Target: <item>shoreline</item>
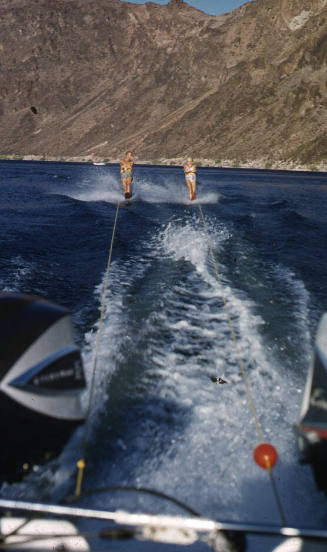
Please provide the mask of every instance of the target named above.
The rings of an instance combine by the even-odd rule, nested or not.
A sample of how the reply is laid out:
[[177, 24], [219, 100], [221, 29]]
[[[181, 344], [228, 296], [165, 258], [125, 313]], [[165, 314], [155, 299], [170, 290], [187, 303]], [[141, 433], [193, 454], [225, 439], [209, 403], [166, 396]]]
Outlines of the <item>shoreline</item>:
[[[277, 170], [302, 171], [305, 172], [327, 172], [327, 162], [313, 162], [309, 164], [304, 164], [294, 161], [268, 161], [265, 159], [242, 161], [227, 159], [215, 160], [208, 158], [199, 157], [194, 159], [195, 164], [199, 167], [246, 169]], [[111, 159], [105, 158], [103, 159], [90, 156], [73, 156], [69, 157], [59, 156], [22, 155], [14, 154], [1, 157], [0, 161], [32, 161], [55, 162], [72, 162], [90, 164], [97, 164], [104, 165], [114, 163], [119, 163], [120, 159], [116, 158]], [[152, 160], [137, 158], [135, 160], [135, 164], [171, 166], [183, 166], [185, 162], [185, 158], [179, 157], [174, 158], [163, 158]]]

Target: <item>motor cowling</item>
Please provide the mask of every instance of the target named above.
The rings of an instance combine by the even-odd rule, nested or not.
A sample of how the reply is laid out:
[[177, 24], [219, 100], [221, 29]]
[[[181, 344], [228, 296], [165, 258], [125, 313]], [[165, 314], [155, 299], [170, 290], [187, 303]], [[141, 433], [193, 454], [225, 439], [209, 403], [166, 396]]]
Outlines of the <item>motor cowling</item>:
[[41, 299], [20, 294], [1, 294], [0, 299], [0, 391], [13, 401], [26, 408], [49, 417], [68, 420], [82, 420], [84, 416], [81, 404], [81, 394], [86, 386], [82, 361], [79, 349], [75, 344], [70, 312], [62, 307]]

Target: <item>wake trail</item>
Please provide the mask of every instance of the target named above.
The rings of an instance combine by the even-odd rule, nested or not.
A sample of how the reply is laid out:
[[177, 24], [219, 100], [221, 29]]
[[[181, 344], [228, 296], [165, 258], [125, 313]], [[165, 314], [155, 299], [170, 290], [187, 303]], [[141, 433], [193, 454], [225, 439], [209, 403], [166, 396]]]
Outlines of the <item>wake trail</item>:
[[[111, 268], [95, 384], [95, 401], [91, 413], [92, 447], [101, 446], [101, 458], [94, 473], [89, 475], [94, 486], [102, 486], [115, 482], [153, 487], [171, 494], [189, 503], [207, 515], [235, 519], [278, 522], [279, 518], [266, 474], [253, 463], [252, 454], [257, 438], [225, 313], [220, 290], [212, 265], [207, 237], [197, 210], [162, 224], [149, 241], [143, 238], [139, 248], [128, 257], [114, 260]], [[256, 312], [256, 302], [234, 284], [229, 269], [222, 260], [232, 240], [239, 239], [234, 229], [216, 219], [205, 217], [219, 268], [225, 295], [265, 438], [277, 446], [280, 457], [275, 473], [283, 492], [282, 497], [287, 513], [314, 521], [311, 505], [301, 501], [303, 487], [309, 493], [314, 486], [307, 472], [295, 465], [295, 440], [291, 427], [296, 418], [298, 406], [298, 390], [292, 376], [267, 345], [263, 332], [265, 321]], [[55, 464], [44, 467], [38, 481], [31, 474], [35, 499], [42, 488], [42, 481], [49, 480], [49, 487], [58, 494], [67, 484], [67, 476], [75, 474], [76, 436]], [[144, 194], [151, 202], [174, 203], [184, 190], [168, 179], [166, 184], [143, 181], [137, 192], [139, 199]], [[286, 286], [294, 291], [294, 308], [303, 307], [298, 318], [303, 338], [308, 337], [305, 321], [308, 298], [305, 290], [292, 274], [277, 267], [275, 278], [284, 280]], [[95, 190], [85, 190], [82, 185], [74, 194], [80, 201], [103, 201], [106, 193], [115, 198], [121, 193], [119, 180], [113, 179], [111, 192], [107, 190], [108, 180], [106, 175]], [[82, 352], [87, 378], [91, 378], [98, 323], [86, 335]], [[94, 301], [99, 312], [105, 277], [94, 289]], [[229, 382], [222, 387], [211, 382], [211, 376], [221, 376]], [[103, 439], [104, 428], [114, 423], [111, 418], [115, 415], [119, 422]], [[9, 491], [16, 496], [26, 488], [23, 484]], [[105, 444], [109, 439], [110, 456]], [[111, 507], [116, 507], [115, 496]]]
[[[167, 286], [159, 308], [151, 312], [142, 329], [143, 345], [142, 361], [146, 369], [141, 378], [143, 386], [152, 389], [154, 405], [147, 414], [159, 428], [167, 416], [165, 405], [168, 401], [175, 405], [176, 414], [183, 422], [182, 436], [171, 430], [178, 422], [173, 415], [170, 419], [170, 436], [165, 432], [165, 444], [159, 431], [154, 437], [152, 427], [142, 422], [143, 435], [138, 437], [139, 455], [138, 468], [135, 475], [137, 483], [162, 488], [185, 499], [198, 495], [203, 473], [204, 482], [210, 480], [223, 507], [220, 513], [234, 517], [247, 503], [249, 519], [262, 519], [262, 513], [278, 522], [279, 518], [266, 474], [258, 469], [252, 460], [252, 450], [258, 440], [247, 400], [217, 282], [210, 263], [207, 239], [197, 216], [192, 219], [169, 223], [157, 237], [157, 253], [169, 263], [174, 262], [176, 271], [173, 284]], [[276, 470], [282, 486], [289, 485], [289, 466], [293, 462], [294, 446], [290, 446], [291, 428], [299, 399], [288, 388], [288, 382], [283, 375], [283, 369], [268, 351], [261, 335], [262, 320], [255, 312], [255, 303], [242, 292], [233, 289], [221, 265], [224, 291], [237, 337], [240, 352], [244, 361], [250, 386], [253, 392], [265, 438], [276, 445], [283, 461]], [[208, 221], [209, 228], [216, 255], [224, 248], [231, 236], [224, 226]], [[220, 386], [212, 385], [210, 375], [218, 375], [226, 378], [228, 385]], [[253, 500], [253, 483], [266, 495], [262, 501]], [[134, 471], [127, 461], [123, 467], [117, 468], [121, 478]], [[158, 455], [147, 455], [144, 440], [150, 440]], [[201, 499], [202, 512], [212, 505], [212, 495], [207, 501], [205, 492]], [[295, 466], [292, 471], [308, 485], [307, 476]], [[132, 429], [124, 441], [134, 447], [135, 438]], [[287, 501], [291, 506], [298, 498], [293, 490]], [[183, 479], [180, 478], [180, 464], [183, 464]], [[167, 482], [166, 473], [171, 476]]]

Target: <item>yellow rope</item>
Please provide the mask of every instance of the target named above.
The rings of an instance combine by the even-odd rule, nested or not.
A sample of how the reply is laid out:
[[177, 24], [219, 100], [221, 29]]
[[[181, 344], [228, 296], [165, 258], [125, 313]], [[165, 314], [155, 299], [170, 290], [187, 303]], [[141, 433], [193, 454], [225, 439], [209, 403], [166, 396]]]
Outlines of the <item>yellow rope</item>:
[[90, 414], [93, 400], [95, 376], [96, 372], [99, 350], [101, 339], [102, 329], [104, 316], [106, 295], [108, 286], [110, 267], [115, 236], [120, 205], [118, 201], [114, 222], [108, 256], [104, 286], [102, 296], [100, 318], [98, 330], [93, 366], [90, 391], [84, 431], [84, 435], [82, 447], [82, 458], [77, 462], [78, 472], [75, 493], [76, 498], [80, 495], [81, 491], [85, 466], [85, 460], [87, 448], [87, 443], [89, 423]]
[[282, 524], [282, 525], [286, 526], [287, 524], [285, 515], [283, 509], [277, 486], [273, 475], [272, 469], [269, 463], [269, 460], [266, 460], [268, 473], [275, 498], [279, 512]]
[[[207, 239], [211, 258], [219, 286], [222, 299], [235, 349], [238, 362], [245, 386], [249, 404], [255, 423], [260, 443], [263, 441], [263, 434], [255, 406], [254, 400], [249, 385], [243, 360], [239, 350], [237, 338], [228, 307], [227, 300], [224, 291], [220, 274], [214, 253], [212, 244], [202, 207], [199, 203], [199, 209]], [[282, 524], [286, 525], [286, 521], [276, 484], [273, 476], [271, 467], [267, 459], [267, 468], [280, 516]]]

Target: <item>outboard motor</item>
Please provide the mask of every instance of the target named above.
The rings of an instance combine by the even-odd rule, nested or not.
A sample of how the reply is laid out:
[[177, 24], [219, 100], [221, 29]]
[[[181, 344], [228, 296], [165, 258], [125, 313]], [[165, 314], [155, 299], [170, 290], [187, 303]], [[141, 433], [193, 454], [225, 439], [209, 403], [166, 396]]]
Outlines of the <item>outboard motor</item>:
[[31, 466], [58, 453], [79, 423], [83, 422], [84, 418], [81, 402], [81, 396], [86, 385], [80, 352], [74, 341], [70, 312], [65, 309], [44, 300], [19, 294], [0, 294], [0, 423], [2, 440], [0, 456], [0, 480], [13, 480], [18, 478]]
[[299, 434], [299, 446], [304, 456], [303, 461], [311, 463], [313, 471], [318, 488], [327, 492], [327, 381], [327, 313], [322, 316], [320, 321], [317, 333], [314, 351], [314, 358], [308, 374], [301, 410], [300, 419], [297, 429]]

